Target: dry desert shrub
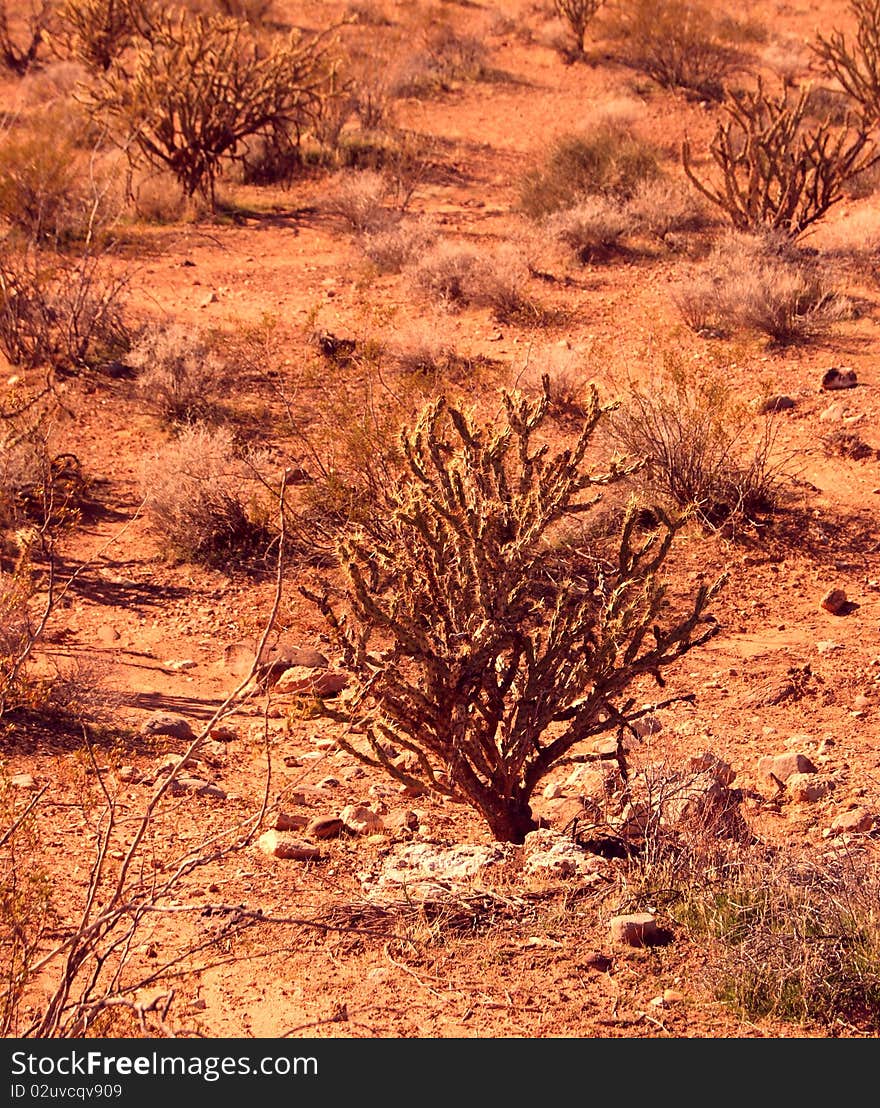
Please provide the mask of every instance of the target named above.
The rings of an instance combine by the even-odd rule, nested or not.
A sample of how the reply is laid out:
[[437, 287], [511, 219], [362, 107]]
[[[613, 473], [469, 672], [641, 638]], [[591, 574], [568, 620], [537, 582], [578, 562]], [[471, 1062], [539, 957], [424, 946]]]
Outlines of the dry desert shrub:
[[619, 203], [602, 196], [591, 196], [572, 207], [550, 214], [542, 224], [548, 235], [564, 244], [581, 264], [607, 261], [619, 248], [621, 239], [633, 230], [633, 223]]
[[0, 347], [12, 365], [30, 368], [41, 366], [73, 372], [98, 366], [115, 360], [130, 347], [130, 332], [124, 316], [125, 293], [131, 276], [126, 272], [113, 273], [104, 254], [87, 252], [78, 257], [50, 257], [38, 251], [16, 251], [7, 247], [0, 254]]
[[146, 467], [144, 478], [147, 511], [163, 545], [182, 559], [218, 567], [240, 564], [265, 555], [273, 537], [266, 522], [267, 516], [259, 508], [259, 491], [264, 487], [238, 450], [232, 432], [225, 428], [210, 428], [197, 424], [185, 427], [177, 437], [165, 445]]
[[640, 183], [626, 202], [625, 213], [629, 220], [641, 231], [662, 242], [670, 243], [675, 241], [674, 236], [685, 233], [705, 230], [712, 222], [706, 207], [684, 182], [662, 175]]
[[720, 19], [709, 5], [698, 0], [624, 0], [611, 23], [611, 34], [619, 43], [621, 57], [628, 64], [646, 73], [664, 87], [681, 89], [695, 98], [718, 101], [723, 97], [726, 80], [741, 62], [738, 51], [732, 46], [729, 38], [732, 25]]
[[863, 1033], [876, 1034], [880, 1007], [880, 937], [876, 909], [880, 875], [874, 855], [855, 844], [830, 846], [808, 860], [799, 860], [786, 851], [767, 857], [767, 851], [752, 850], [714, 873], [712, 881], [694, 872], [691, 882], [682, 886], [671, 911], [674, 918], [707, 946], [707, 972], [715, 995], [748, 1020], [768, 1019], [789, 1021], [805, 1027], [831, 1029], [843, 1023]]
[[534, 309], [527, 292], [530, 275], [527, 263], [514, 245], [504, 244], [490, 255], [471, 247], [458, 246], [445, 240], [441, 241], [409, 267], [407, 274], [413, 287], [428, 299], [454, 311], [468, 307], [488, 308], [500, 322]]
[[485, 820], [496, 839], [519, 842], [536, 826], [529, 803], [535, 788], [558, 760], [587, 737], [624, 725], [633, 701], [620, 698], [640, 676], [658, 672], [712, 635], [715, 625], [706, 620], [706, 608], [720, 584], [703, 587], [663, 620], [667, 594], [658, 577], [677, 528], [661, 511], [652, 535], [636, 538], [634, 509], [627, 514], [609, 573], [560, 575], [554, 551], [546, 544], [556, 525], [593, 506], [592, 488], [619, 482], [628, 471], [613, 466], [603, 474], [591, 472], [583, 459], [604, 411], [595, 393], [578, 435], [567, 447], [554, 453], [539, 432], [551, 407], [547, 380], [541, 398], [532, 404], [519, 393], [504, 393], [505, 419], [496, 425], [476, 423], [473, 414], [439, 399], [425, 407], [415, 427], [403, 433], [404, 471], [388, 494], [390, 510], [380, 538], [366, 530], [350, 529], [341, 543], [340, 560], [347, 574], [344, 619], [337, 615], [328, 596], [305, 592], [320, 607], [352, 673], [362, 682], [352, 703], [352, 722], [366, 738], [363, 747], [341, 739], [348, 751], [405, 783], [468, 802]]
[[735, 390], [717, 375], [701, 375], [670, 355], [662, 371], [647, 383], [629, 383], [608, 423], [608, 434], [615, 447], [627, 456], [646, 461], [636, 478], [647, 493], [694, 515], [708, 528], [724, 527], [729, 535], [758, 524], [779, 505], [790, 455], [780, 455], [776, 447], [777, 424], [771, 412], [756, 421], [753, 412], [739, 400]]
[[399, 273], [412, 265], [436, 244], [437, 234], [427, 221], [420, 219], [404, 220], [386, 227], [382, 227], [363, 233], [359, 241], [364, 254], [380, 273]]
[[227, 381], [226, 367], [208, 338], [191, 326], [173, 323], [148, 325], [134, 343], [126, 358], [127, 363], [137, 371], [137, 392], [146, 404], [164, 419], [179, 424], [199, 422], [208, 418], [216, 409], [219, 394]]
[[660, 175], [657, 151], [637, 136], [625, 121], [611, 119], [600, 122], [580, 135], [564, 135], [553, 142], [541, 165], [523, 176], [519, 189], [519, 207], [528, 217], [538, 220], [555, 212], [574, 207], [589, 196], [601, 196], [612, 199], [625, 200], [632, 196], [642, 183]]
[[387, 179], [382, 173], [372, 170], [362, 170], [355, 173], [340, 173], [330, 187], [328, 196], [323, 205], [325, 210], [343, 220], [350, 229], [360, 234], [372, 234], [389, 230], [395, 226], [402, 213], [390, 206], [391, 188]]
[[705, 267], [676, 291], [675, 300], [684, 320], [695, 332], [719, 336], [738, 329], [754, 330], [766, 335], [774, 345], [787, 345], [804, 340], [821, 333], [834, 323], [852, 317], [854, 313], [852, 302], [828, 286], [821, 264], [814, 258], [804, 254], [776, 235], [729, 235], [718, 244]]

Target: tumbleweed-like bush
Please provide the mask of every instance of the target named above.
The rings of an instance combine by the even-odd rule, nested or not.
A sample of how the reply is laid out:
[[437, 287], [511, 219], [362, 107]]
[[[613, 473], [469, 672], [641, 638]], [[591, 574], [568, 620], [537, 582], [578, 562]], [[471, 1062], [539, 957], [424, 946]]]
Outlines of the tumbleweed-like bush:
[[625, 726], [639, 714], [626, 690], [643, 675], [663, 683], [662, 670], [711, 636], [718, 626], [705, 613], [721, 582], [701, 587], [682, 611], [674, 611], [659, 576], [678, 525], [658, 510], [656, 530], [639, 534], [635, 505], [626, 513], [614, 564], [562, 574], [550, 540], [557, 526], [594, 506], [596, 498], [583, 499], [596, 487], [622, 481], [635, 467], [615, 463], [603, 474], [590, 472], [585, 459], [596, 427], [605, 414], [594, 387], [582, 430], [573, 445], [557, 452], [534, 441], [551, 409], [548, 377], [539, 400], [531, 402], [518, 393], [503, 393], [506, 420], [499, 426], [478, 424], [472, 415], [441, 398], [427, 406], [413, 429], [402, 433], [405, 474], [390, 494], [391, 512], [379, 533], [351, 531], [341, 543], [346, 611], [338, 614], [328, 594], [303, 590], [320, 607], [360, 687], [348, 712], [339, 714], [364, 730], [366, 746], [339, 739], [347, 751], [404, 782], [467, 802], [482, 815], [497, 840], [520, 842], [536, 825], [529, 802], [538, 783], [572, 747], [597, 734]]

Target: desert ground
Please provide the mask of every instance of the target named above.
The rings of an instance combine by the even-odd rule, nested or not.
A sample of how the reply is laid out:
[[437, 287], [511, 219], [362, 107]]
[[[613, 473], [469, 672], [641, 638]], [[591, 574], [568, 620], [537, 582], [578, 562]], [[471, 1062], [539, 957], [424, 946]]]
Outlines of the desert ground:
[[[880, 463], [878, 359], [880, 204], [871, 144], [880, 138], [813, 47], [836, 29], [854, 44], [859, 7], [819, 0], [701, 6], [607, 1], [587, 23], [582, 51], [552, 2], [275, 2], [224, 6], [266, 50], [292, 31], [323, 33], [336, 69], [293, 149], [244, 144], [249, 160], [219, 159], [214, 198], [150, 159], [97, 92], [124, 61], [88, 66], [63, 19], [22, 73], [2, 72], [0, 346], [0, 725], [2, 1021], [6, 1037], [714, 1038], [875, 1037], [880, 1026]], [[615, 542], [630, 498], [637, 498], [640, 536], [685, 511], [658, 576], [668, 585], [662, 619], [687, 611], [699, 589], [725, 578], [706, 603], [706, 641], [664, 664], [662, 688], [644, 671], [619, 696], [635, 719], [580, 740], [535, 786], [526, 842], [501, 841], [462, 791], [433, 792], [361, 760], [369, 693], [313, 597], [326, 590], [340, 612], [351, 599], [339, 541], [356, 532], [378, 546], [389, 498], [413, 481], [397, 442], [437, 397], [493, 427], [504, 421], [503, 391], [539, 405], [546, 373], [551, 400], [540, 432], [552, 453], [575, 444], [590, 413], [591, 386], [606, 412], [582, 460], [596, 474], [623, 456], [643, 467], [607, 485], [557, 542], [559, 582], [615, 573]], [[737, 95], [760, 80], [768, 97], [807, 98], [799, 127], [863, 139], [864, 167], [802, 234], [766, 239], [745, 233], [685, 175], [682, 142], [699, 181], [720, 180], [709, 148]], [[110, 345], [14, 344], [28, 324], [26, 290], [59, 290], [66, 278], [119, 311]], [[660, 460], [646, 467], [640, 442], [679, 447], [693, 433], [698, 477], [735, 473], [735, 492], [677, 499]], [[692, 19], [709, 76], [670, 78], [635, 48]], [[611, 153], [579, 191], [554, 151], [599, 133]], [[389, 739], [382, 750], [396, 768], [418, 769], [411, 748]], [[27, 159], [37, 165], [36, 215], [22, 215]], [[19, 42], [30, 7], [3, 4]]]

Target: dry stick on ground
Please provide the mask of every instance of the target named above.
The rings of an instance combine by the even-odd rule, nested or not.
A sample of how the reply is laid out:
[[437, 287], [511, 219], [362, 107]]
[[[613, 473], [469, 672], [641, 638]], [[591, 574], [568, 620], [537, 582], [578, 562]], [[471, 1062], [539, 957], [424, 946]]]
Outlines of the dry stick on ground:
[[[55, 988], [41, 1015], [25, 1030], [25, 1037], [77, 1037], [85, 1033], [102, 1010], [125, 1003], [125, 998], [161, 977], [163, 970], [225, 938], [227, 930], [203, 938], [134, 981], [123, 981], [123, 973], [130, 965], [134, 940], [146, 916], [176, 889], [184, 877], [197, 868], [219, 860], [247, 846], [262, 823], [268, 806], [271, 765], [267, 755], [266, 783], [259, 811], [236, 826], [203, 839], [197, 847], [175, 860], [167, 877], [159, 878], [159, 871], [149, 870], [141, 848], [149, 832], [154, 828], [162, 801], [185, 764], [219, 721], [235, 710], [241, 696], [253, 678], [277, 617], [281, 599], [285, 550], [284, 505], [286, 478], [282, 476], [279, 498], [280, 531], [274, 601], [249, 672], [215, 712], [180, 757], [147, 804], [115, 877], [110, 872], [110, 849], [113, 836], [120, 824], [116, 804], [95, 761], [90, 736], [85, 732], [86, 747], [106, 802], [82, 912], [75, 930], [31, 967], [30, 981], [61, 960], [61, 966]], [[139, 1018], [147, 1011], [141, 1007]]]

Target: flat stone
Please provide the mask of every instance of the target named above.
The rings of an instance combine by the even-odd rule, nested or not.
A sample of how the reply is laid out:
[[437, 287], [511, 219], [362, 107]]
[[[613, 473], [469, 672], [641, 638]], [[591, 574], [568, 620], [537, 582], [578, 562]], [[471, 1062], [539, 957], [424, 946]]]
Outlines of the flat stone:
[[273, 829], [280, 831], [296, 831], [303, 830], [308, 826], [309, 820], [305, 815], [281, 812], [277, 815]]
[[36, 790], [38, 786], [36, 779], [30, 773], [22, 773], [11, 776], [10, 783], [14, 788], [29, 790]]
[[161, 712], [157, 712], [144, 721], [140, 730], [143, 736], [168, 736], [182, 741], [189, 742], [193, 741], [196, 736], [188, 720], [181, 716]]
[[339, 694], [348, 685], [348, 675], [339, 671], [317, 671], [308, 667], [297, 665], [288, 668], [279, 676], [274, 686], [275, 693], [279, 695], [291, 694], [308, 695], [319, 697], [331, 697]]
[[287, 833], [272, 829], [265, 832], [258, 840], [257, 844], [260, 850], [269, 855], [277, 858], [304, 861], [319, 861], [322, 857], [322, 851], [314, 845], [302, 842]]
[[327, 840], [339, 837], [345, 833], [345, 825], [341, 818], [336, 817], [318, 816], [309, 821], [305, 829], [305, 834], [312, 839]]

